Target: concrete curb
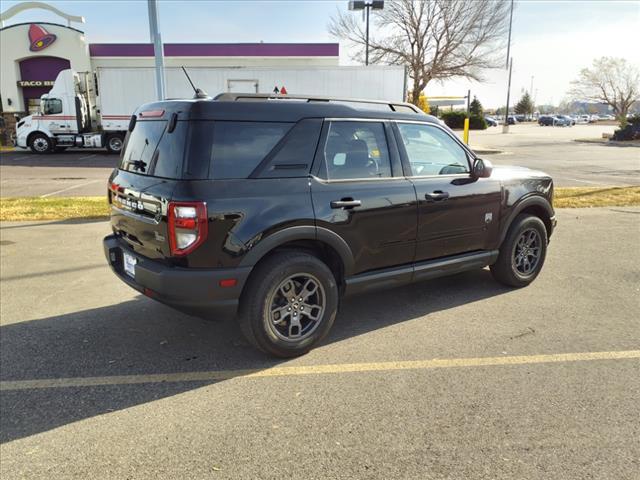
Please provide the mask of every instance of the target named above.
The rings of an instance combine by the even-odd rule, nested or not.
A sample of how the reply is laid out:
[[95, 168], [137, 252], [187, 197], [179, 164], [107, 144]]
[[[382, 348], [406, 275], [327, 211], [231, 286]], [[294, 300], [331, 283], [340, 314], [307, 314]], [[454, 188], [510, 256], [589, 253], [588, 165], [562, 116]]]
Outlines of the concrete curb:
[[593, 139], [574, 139], [573, 142], [582, 143], [598, 144], [607, 146], [624, 147], [636, 147], [636, 148], [640, 147], [640, 142], [632, 141], [617, 141], [605, 139], [595, 138]]

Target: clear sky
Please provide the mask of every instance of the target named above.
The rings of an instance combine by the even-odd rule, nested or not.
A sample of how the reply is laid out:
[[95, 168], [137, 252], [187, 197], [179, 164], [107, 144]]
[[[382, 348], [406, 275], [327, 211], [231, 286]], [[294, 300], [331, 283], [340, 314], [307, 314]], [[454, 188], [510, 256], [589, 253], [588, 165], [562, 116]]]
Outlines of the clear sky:
[[[623, 57], [640, 66], [640, 49], [638, 40], [640, 27], [640, 1], [526, 1], [520, 0], [516, 2], [512, 40], [512, 55], [514, 59], [512, 98], [517, 101], [524, 89], [529, 89], [533, 75], [533, 92], [537, 103], [557, 103], [565, 97], [570, 82], [584, 66], [588, 66], [593, 58], [605, 55]], [[327, 33], [327, 23], [337, 9], [347, 11], [347, 0], [291, 1], [251, 1], [247, 0], [227, 1], [177, 1], [161, 0], [159, 8], [161, 30], [164, 42], [175, 43], [202, 42], [219, 43], [248, 42], [328, 42], [337, 41]], [[85, 31], [90, 42], [149, 42], [146, 0], [97, 0], [91, 1], [75, 0], [47, 2], [68, 13], [85, 16], [86, 24], [75, 26]], [[442, 85], [434, 83], [427, 86], [427, 95], [464, 95], [469, 88], [487, 108], [505, 104], [507, 76], [505, 69], [487, 72], [487, 82], [478, 83], [461, 80], [448, 81]], [[31, 10], [12, 18], [7, 24], [31, 21], [45, 21], [60, 22], [59, 17], [42, 10]], [[345, 45], [341, 45], [341, 64], [352, 64]], [[0, 4], [2, 11], [19, 2], [2, 0]]]

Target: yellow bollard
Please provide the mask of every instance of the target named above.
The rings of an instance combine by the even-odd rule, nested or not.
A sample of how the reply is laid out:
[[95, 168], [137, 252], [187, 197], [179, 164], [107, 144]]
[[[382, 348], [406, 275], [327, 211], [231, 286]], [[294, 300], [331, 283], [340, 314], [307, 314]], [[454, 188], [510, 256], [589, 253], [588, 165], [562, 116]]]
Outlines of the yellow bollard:
[[469, 145], [469, 118], [465, 118], [464, 123], [463, 139], [465, 144]]

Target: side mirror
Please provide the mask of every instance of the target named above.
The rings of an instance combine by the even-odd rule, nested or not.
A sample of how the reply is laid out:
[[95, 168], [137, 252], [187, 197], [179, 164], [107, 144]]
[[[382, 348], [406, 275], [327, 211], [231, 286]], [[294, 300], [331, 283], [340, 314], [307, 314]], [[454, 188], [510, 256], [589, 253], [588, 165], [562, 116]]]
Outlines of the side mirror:
[[472, 170], [473, 177], [478, 178], [490, 178], [493, 168], [492, 164], [489, 160], [485, 160], [478, 158], [474, 161], [473, 168], [473, 172]]

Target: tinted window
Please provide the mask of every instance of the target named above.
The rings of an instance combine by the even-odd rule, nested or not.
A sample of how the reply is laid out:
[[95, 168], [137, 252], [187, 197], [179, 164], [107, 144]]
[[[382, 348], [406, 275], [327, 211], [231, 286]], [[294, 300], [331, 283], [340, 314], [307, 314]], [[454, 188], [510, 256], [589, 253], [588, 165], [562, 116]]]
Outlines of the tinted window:
[[376, 122], [362, 122], [340, 121], [331, 123], [328, 128], [327, 137], [324, 148], [324, 159], [327, 179], [381, 178], [391, 176], [391, 169], [384, 125]]
[[153, 176], [177, 179], [182, 178], [182, 171], [184, 154], [185, 140], [189, 124], [189, 122], [183, 121], [178, 121], [172, 132], [165, 131], [158, 145], [153, 158]]
[[191, 123], [191, 133], [189, 137], [189, 151], [186, 170], [190, 178], [232, 179], [237, 178], [247, 178], [251, 173], [285, 135], [293, 124], [287, 123], [255, 122], [200, 121]]
[[256, 176], [263, 178], [275, 178], [304, 176], [308, 175], [314, 156], [323, 122], [319, 119], [305, 119], [297, 123], [288, 133], [283, 140], [263, 161], [259, 168]]
[[457, 174], [469, 172], [468, 158], [465, 151], [451, 136], [438, 127], [421, 124], [413, 124], [397, 123], [411, 168], [411, 175], [416, 176], [441, 175], [448, 174]]
[[59, 99], [47, 99], [44, 103], [44, 114], [46, 115], [57, 114], [62, 113], [62, 101]]
[[120, 168], [125, 170], [148, 175], [150, 171], [154, 153], [166, 126], [166, 121], [149, 121], [145, 120], [136, 122], [134, 130], [127, 134], [124, 152], [121, 159]]

